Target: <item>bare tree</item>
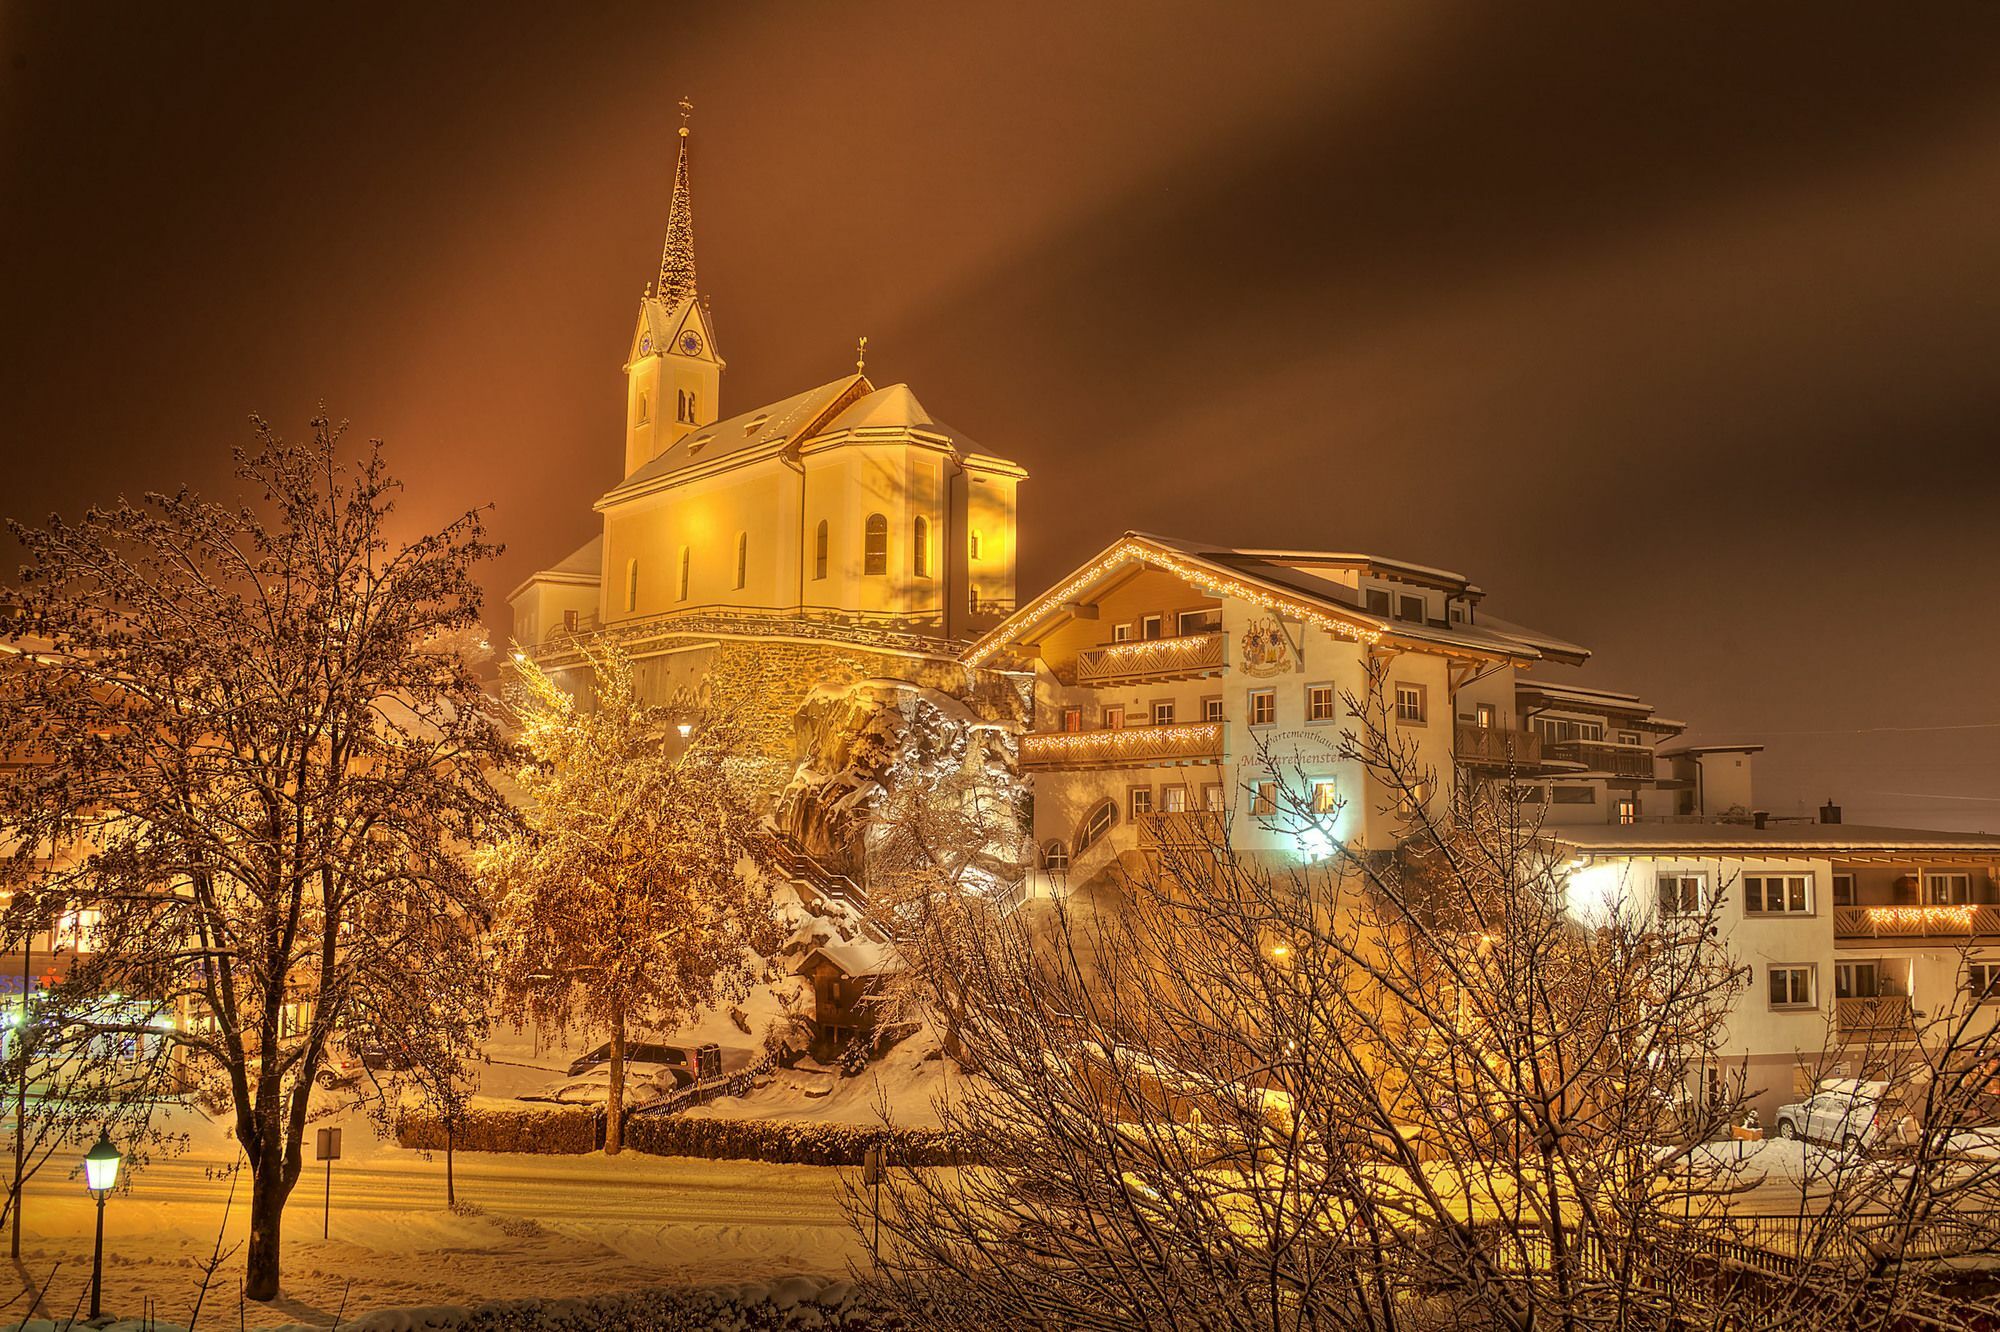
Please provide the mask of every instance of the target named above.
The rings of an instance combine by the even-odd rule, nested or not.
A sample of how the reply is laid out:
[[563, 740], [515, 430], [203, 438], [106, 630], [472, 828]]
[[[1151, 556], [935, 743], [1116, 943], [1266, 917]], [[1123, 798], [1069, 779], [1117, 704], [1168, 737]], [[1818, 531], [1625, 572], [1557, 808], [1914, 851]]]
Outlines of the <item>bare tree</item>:
[[1404, 824], [1395, 847], [1348, 846], [1285, 755], [1263, 752], [1237, 777], [1278, 783], [1277, 803], [1250, 816], [1305, 855], [1241, 850], [1225, 813], [1190, 812], [1166, 828], [1144, 862], [972, 926], [951, 962], [965, 1045], [987, 1077], [942, 1112], [982, 1164], [961, 1172], [891, 1171], [879, 1285], [914, 1321], [961, 1328], [1340, 1328], [1778, 1326], [1780, 1305], [1769, 1287], [1723, 1281], [1718, 1251], [1734, 1199], [1755, 1181], [1708, 1141], [1738, 1117], [1741, 1077], [1719, 1079], [1716, 1094], [1692, 1094], [1721, 1060], [1722, 1023], [1743, 980], [1714, 928], [1715, 902], [1687, 915], [1662, 915], [1655, 901], [1621, 898], [1582, 909], [1535, 810], [1469, 786], [1449, 800], [1400, 741], [1377, 693], [1351, 699], [1346, 751], [1369, 775], [1368, 791]]
[[251, 1173], [247, 1295], [270, 1300], [279, 1290], [282, 1210], [304, 1164], [302, 1137], [330, 1042], [338, 1035], [356, 1045], [464, 1008], [484, 983], [475, 936], [483, 913], [465, 852], [508, 818], [484, 772], [503, 749], [469, 656], [479, 630], [478, 567], [493, 553], [475, 511], [405, 545], [390, 539], [396, 485], [374, 443], [353, 464], [340, 460], [340, 430], [320, 419], [309, 444], [287, 444], [259, 421], [257, 447], [237, 453], [239, 477], [258, 494], [237, 508], [206, 502], [185, 490], [16, 531], [28, 558], [13, 599], [26, 651], [0, 711], [0, 748], [36, 756], [0, 784], [0, 822], [16, 839], [6, 867], [14, 895], [6, 920], [11, 941], [51, 919], [70, 919], [85, 944], [40, 1012], [61, 1044], [144, 1039], [169, 1045], [177, 1083], [230, 1116]]
[[748, 780], [732, 763], [736, 732], [727, 715], [692, 715], [644, 702], [629, 658], [610, 641], [589, 652], [590, 690], [576, 699], [521, 654], [507, 695], [527, 759], [517, 775], [525, 798], [525, 831], [493, 847], [485, 861], [497, 894], [495, 934], [498, 990], [517, 1018], [562, 1031], [577, 1027], [611, 1033], [605, 1152], [622, 1149], [626, 1044], [632, 1027], [671, 1028], [706, 1004], [747, 994], [760, 954], [773, 950], [776, 925], [759, 865], [766, 857]]

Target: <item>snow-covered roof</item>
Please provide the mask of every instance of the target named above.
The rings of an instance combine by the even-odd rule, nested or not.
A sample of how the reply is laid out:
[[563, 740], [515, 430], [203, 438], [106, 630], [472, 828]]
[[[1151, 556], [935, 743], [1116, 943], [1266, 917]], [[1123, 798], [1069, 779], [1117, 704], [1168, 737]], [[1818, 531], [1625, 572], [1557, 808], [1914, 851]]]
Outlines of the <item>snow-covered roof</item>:
[[1591, 854], [1657, 855], [1671, 852], [1768, 854], [1804, 851], [1851, 854], [1917, 851], [1935, 853], [2000, 854], [2000, 835], [1800, 821], [1795, 823], [1772, 823], [1761, 829], [1750, 824], [1707, 822], [1620, 825], [1583, 825], [1542, 830], [1551, 841]]
[[1130, 530], [1098, 556], [1021, 608], [966, 649], [963, 660], [978, 666], [1058, 615], [1067, 614], [1078, 598], [1102, 580], [1135, 563], [1161, 568], [1215, 595], [1243, 597], [1346, 638], [1424, 644], [1478, 657], [1525, 661], [1584, 653], [1574, 646], [1557, 655], [1524, 637], [1500, 632], [1482, 624], [1420, 624], [1371, 613], [1358, 603], [1356, 588], [1285, 564], [1271, 563], [1251, 553]]
[[950, 452], [958, 459], [976, 458], [988, 469], [1019, 469], [1004, 460], [979, 452], [975, 443], [929, 413], [905, 383], [878, 389], [863, 375], [853, 374], [692, 432], [633, 473], [598, 501], [599, 508], [675, 483], [682, 476], [703, 475], [733, 465], [783, 453], [792, 456], [846, 445], [915, 441]]
[[529, 575], [508, 596], [509, 602], [518, 597], [532, 585], [538, 582], [559, 583], [577, 585], [601, 582], [603, 538], [600, 533], [552, 566]]
[[903, 960], [892, 945], [863, 938], [851, 941], [830, 941], [817, 945], [804, 954], [793, 970], [793, 975], [802, 974], [811, 968], [818, 959], [825, 959], [850, 978], [865, 978], [895, 973], [903, 969]]

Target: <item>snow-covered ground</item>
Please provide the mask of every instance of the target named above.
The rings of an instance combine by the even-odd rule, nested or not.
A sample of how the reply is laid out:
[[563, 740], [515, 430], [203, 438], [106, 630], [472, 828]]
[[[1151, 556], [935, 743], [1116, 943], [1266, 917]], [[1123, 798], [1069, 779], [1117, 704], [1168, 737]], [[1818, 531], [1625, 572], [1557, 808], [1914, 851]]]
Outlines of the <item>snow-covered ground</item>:
[[[334, 1165], [330, 1238], [320, 1238], [324, 1172], [310, 1162], [286, 1213], [284, 1298], [271, 1306], [245, 1305], [246, 1326], [331, 1322], [345, 1298], [347, 1319], [373, 1309], [549, 1295], [578, 1296], [692, 1282], [761, 1280], [790, 1273], [840, 1275], [865, 1254], [842, 1218], [840, 1172], [822, 1168], [623, 1155], [619, 1158], [462, 1154], [457, 1159], [458, 1197], [478, 1214], [453, 1213], [444, 1207], [443, 1161], [376, 1140], [362, 1120], [345, 1122], [343, 1158]], [[219, 1124], [201, 1126], [187, 1155], [150, 1164], [106, 1208], [105, 1306], [122, 1314], [138, 1314], [150, 1298], [164, 1322], [185, 1322], [223, 1217], [230, 1182], [211, 1175], [234, 1160]], [[94, 1205], [54, 1161], [28, 1192], [22, 1268], [38, 1284], [56, 1270], [40, 1315], [66, 1318], [88, 1280]], [[201, 1323], [212, 1328], [235, 1322], [241, 1251], [220, 1269]], [[228, 1218], [225, 1248], [246, 1238], [245, 1177]], [[19, 1297], [0, 1317], [10, 1324], [28, 1311]]]
[[769, 1083], [742, 1097], [724, 1097], [686, 1111], [689, 1116], [784, 1121], [813, 1121], [872, 1126], [886, 1122], [901, 1127], [926, 1129], [939, 1127], [939, 1102], [957, 1099], [973, 1079], [948, 1058], [939, 1057], [936, 1040], [924, 1031], [898, 1044], [858, 1076], [842, 1078], [837, 1069], [826, 1068], [806, 1059], [795, 1068], [774, 1070]]

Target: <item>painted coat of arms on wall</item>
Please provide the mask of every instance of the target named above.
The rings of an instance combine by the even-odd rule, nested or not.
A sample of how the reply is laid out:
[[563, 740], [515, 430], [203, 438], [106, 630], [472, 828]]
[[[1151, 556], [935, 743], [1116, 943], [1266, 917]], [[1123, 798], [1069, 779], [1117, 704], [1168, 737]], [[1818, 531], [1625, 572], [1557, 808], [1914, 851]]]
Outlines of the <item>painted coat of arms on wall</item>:
[[1280, 674], [1292, 668], [1293, 650], [1290, 638], [1277, 616], [1268, 614], [1250, 622], [1241, 636], [1238, 668], [1243, 674], [1260, 677]]

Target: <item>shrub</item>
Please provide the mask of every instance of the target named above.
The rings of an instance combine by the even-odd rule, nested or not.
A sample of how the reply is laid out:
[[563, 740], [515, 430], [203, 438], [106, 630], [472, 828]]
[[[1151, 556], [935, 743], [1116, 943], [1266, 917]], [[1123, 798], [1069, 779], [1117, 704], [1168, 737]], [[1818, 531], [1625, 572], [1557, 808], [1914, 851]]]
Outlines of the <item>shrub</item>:
[[849, 1332], [870, 1332], [903, 1327], [846, 1280], [816, 1277], [792, 1277], [740, 1286], [666, 1287], [625, 1294], [585, 1298], [495, 1302], [470, 1308], [450, 1307], [380, 1311], [347, 1324], [356, 1332], [579, 1332], [612, 1327], [638, 1332], [703, 1332], [709, 1329], [731, 1329], [737, 1332], [791, 1332], [796, 1329], [845, 1329]]

